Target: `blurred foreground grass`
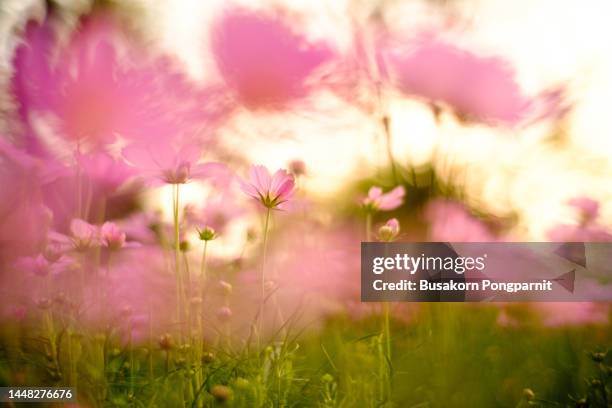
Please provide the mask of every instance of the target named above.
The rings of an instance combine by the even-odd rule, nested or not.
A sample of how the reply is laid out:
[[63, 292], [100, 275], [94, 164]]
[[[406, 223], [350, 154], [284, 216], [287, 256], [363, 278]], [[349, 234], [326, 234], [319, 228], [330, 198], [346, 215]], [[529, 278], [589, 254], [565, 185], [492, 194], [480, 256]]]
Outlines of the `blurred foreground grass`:
[[528, 307], [524, 306], [520, 327], [500, 327], [497, 323], [499, 308], [493, 305], [445, 304], [423, 304], [408, 320], [391, 322], [392, 342], [391, 361], [382, 358], [381, 317], [374, 315], [359, 321], [340, 316], [328, 320], [321, 331], [306, 332], [295, 339], [290, 332], [286, 342], [272, 342], [260, 353], [243, 347], [222, 345], [207, 345], [201, 364], [187, 365], [183, 356], [189, 349], [175, 345], [164, 350], [157, 341], [148, 347], [122, 345], [111, 337], [72, 333], [72, 360], [66, 361], [66, 350], [58, 352], [57, 372], [40, 345], [44, 339], [30, 337], [16, 325], [3, 322], [0, 373], [0, 386], [37, 385], [76, 385], [81, 406], [134, 407], [206, 406], [374, 407], [379, 406], [416, 407], [437, 407], [610, 406], [610, 384], [612, 359], [605, 354], [612, 344], [612, 329], [608, 326], [589, 326], [558, 328], [544, 328], [531, 318]]

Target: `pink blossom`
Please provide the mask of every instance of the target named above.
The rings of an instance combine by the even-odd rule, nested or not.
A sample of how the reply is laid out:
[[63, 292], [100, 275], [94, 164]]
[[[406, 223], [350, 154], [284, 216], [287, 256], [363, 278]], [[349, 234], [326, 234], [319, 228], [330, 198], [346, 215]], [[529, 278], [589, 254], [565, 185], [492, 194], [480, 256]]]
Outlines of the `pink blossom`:
[[370, 189], [366, 198], [361, 202], [366, 209], [374, 211], [390, 211], [400, 207], [403, 203], [403, 199], [405, 195], [405, 190], [403, 186], [398, 186], [387, 193], [383, 193], [382, 187], [373, 186]]
[[533, 110], [542, 109], [550, 114], [555, 111], [551, 106], [559, 103], [559, 95], [553, 99], [549, 93], [544, 98], [545, 106], [537, 107], [536, 101], [524, 96], [516, 81], [513, 67], [506, 60], [496, 57], [482, 57], [468, 51], [435, 39], [428, 35], [422, 37], [408, 50], [389, 52], [389, 61], [393, 69], [399, 88], [407, 94], [423, 98], [427, 101], [435, 104], [439, 103], [449, 105], [461, 118], [492, 124], [516, 125], [531, 114], [543, 116]]
[[114, 223], [110, 222], [106, 222], [100, 227], [100, 232], [102, 244], [110, 249], [119, 249], [125, 246], [126, 242], [126, 234]]
[[[112, 142], [119, 136], [128, 139], [154, 139], [169, 134], [175, 134], [193, 130], [201, 126], [201, 119], [210, 117], [207, 110], [192, 101], [199, 90], [187, 81], [169, 62], [168, 58], [154, 58], [142, 52], [140, 47], [136, 47], [109, 16], [97, 14], [82, 19], [66, 44], [60, 42], [53, 31], [51, 17], [41, 25], [29, 24], [24, 44], [18, 48], [14, 60], [14, 72], [12, 90], [18, 103], [22, 119], [30, 127], [31, 138], [36, 139], [32, 117], [52, 117], [50, 123], [58, 135], [68, 142], [75, 143], [79, 150]], [[41, 145], [40, 139], [31, 142]]]
[[280, 108], [307, 95], [311, 88], [307, 81], [318, 67], [331, 58], [332, 52], [327, 45], [310, 43], [305, 37], [296, 33], [291, 29], [296, 24], [271, 14], [258, 14], [254, 11], [238, 8], [233, 8], [226, 11], [221, 18], [214, 23], [212, 31], [212, 49], [216, 63], [224, 80], [242, 104], [251, 109], [273, 109]]
[[122, 161], [116, 159], [105, 153], [100, 152], [86, 155], [77, 154], [77, 160], [79, 168], [91, 183], [93, 189], [107, 197], [115, 192], [131, 178], [135, 174], [134, 169]]
[[577, 209], [581, 212], [581, 221], [583, 224], [588, 222], [595, 221], [599, 213], [599, 203], [591, 198], [585, 197], [576, 197], [568, 201], [569, 205]]
[[98, 227], [87, 222], [81, 219], [73, 219], [70, 224], [70, 231], [74, 248], [78, 250], [84, 250], [101, 245], [101, 242]]
[[585, 197], [577, 197], [568, 201], [568, 205], [578, 210], [580, 219], [578, 225], [560, 224], [549, 230], [547, 234], [550, 240], [558, 242], [607, 242], [612, 241], [612, 233], [606, 228], [598, 223], [597, 219], [599, 212], [599, 203], [592, 199]]
[[197, 226], [208, 226], [221, 233], [224, 231], [231, 222], [245, 213], [245, 208], [238, 204], [235, 195], [227, 192], [212, 195], [211, 197], [207, 198], [201, 207], [197, 207], [192, 205], [185, 206], [185, 219], [190, 225]]
[[184, 184], [193, 179], [200, 179], [211, 178], [220, 182], [227, 182], [231, 176], [226, 166], [219, 163], [200, 163], [201, 150], [198, 144], [186, 142], [178, 142], [167, 137], [154, 141], [133, 143], [123, 149], [123, 154], [130, 164], [134, 166], [138, 172], [150, 185], [169, 184]]
[[265, 207], [270, 209], [277, 208], [283, 208], [283, 206], [293, 195], [295, 191], [295, 182], [293, 176], [283, 169], [279, 169], [272, 176], [266, 167], [261, 165], [252, 165], [249, 171], [249, 177], [248, 181], [240, 181], [243, 192], [253, 198], [257, 200]]

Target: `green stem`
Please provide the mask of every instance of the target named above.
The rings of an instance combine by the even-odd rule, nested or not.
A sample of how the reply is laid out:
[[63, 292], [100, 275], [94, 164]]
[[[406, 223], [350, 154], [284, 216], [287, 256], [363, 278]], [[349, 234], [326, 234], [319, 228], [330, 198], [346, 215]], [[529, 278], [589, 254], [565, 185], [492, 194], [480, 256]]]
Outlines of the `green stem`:
[[204, 295], [204, 291], [207, 278], [206, 273], [206, 269], [207, 251], [208, 241], [206, 240], [205, 239], [202, 254], [201, 264], [200, 279], [200, 295], [203, 301]]
[[174, 237], [175, 268], [176, 288], [176, 295], [177, 299], [176, 310], [177, 323], [180, 327], [179, 334], [179, 342], [181, 341], [182, 325], [181, 314], [181, 310], [183, 302], [182, 295], [182, 285], [180, 273], [180, 245], [179, 208], [179, 193], [180, 189], [178, 184], [172, 184], [173, 202], [173, 215]]
[[368, 211], [366, 215], [366, 240], [367, 242], [371, 241], [372, 231], [372, 215], [371, 211]]
[[386, 359], [385, 363], [387, 367], [386, 386], [387, 398], [391, 398], [391, 369], [389, 365], [391, 360], [391, 340], [390, 323], [390, 319], [389, 302], [383, 302], [384, 318], [384, 324], [385, 350], [385, 355]]
[[269, 225], [271, 214], [271, 209], [267, 208], [264, 226], [263, 235], [263, 247], [262, 260], [261, 283], [261, 297], [262, 295], [260, 310], [260, 338], [263, 333], [264, 319], [265, 290], [265, 286], [266, 282], [265, 279], [266, 261], [267, 253], [268, 233]]

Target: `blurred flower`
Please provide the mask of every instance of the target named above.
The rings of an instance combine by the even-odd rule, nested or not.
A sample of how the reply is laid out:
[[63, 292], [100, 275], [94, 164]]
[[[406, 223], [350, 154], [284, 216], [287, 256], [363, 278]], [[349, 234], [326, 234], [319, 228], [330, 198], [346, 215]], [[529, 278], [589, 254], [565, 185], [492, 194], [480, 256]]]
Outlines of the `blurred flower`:
[[233, 220], [245, 213], [245, 209], [238, 202], [234, 194], [230, 191], [224, 191], [219, 193], [216, 192], [207, 197], [202, 207], [197, 207], [193, 205], [186, 205], [184, 211], [184, 218], [188, 224], [196, 226], [205, 225], [210, 227], [219, 233], [223, 233]]
[[220, 282], [219, 280], [219, 287], [224, 295], [227, 296], [231, 295], [231, 294], [233, 290], [233, 286], [229, 283], [225, 281], [221, 280]]
[[4, 260], [13, 260], [19, 256], [30, 255], [40, 250], [54, 217], [44, 201], [42, 191], [43, 187], [52, 182], [64, 172], [64, 168], [53, 161], [42, 160], [34, 157], [10, 144], [5, 137], [0, 134], [0, 263]]
[[[537, 109], [536, 102], [522, 95], [521, 90], [516, 82], [514, 70], [507, 61], [496, 57], [488, 58], [478, 56], [468, 51], [440, 41], [427, 35], [421, 37], [411, 49], [389, 52], [389, 61], [393, 69], [399, 88], [407, 94], [423, 98], [429, 102], [446, 104], [462, 118], [492, 124], [516, 125], [530, 114], [543, 116], [541, 112], [532, 112]], [[548, 93], [542, 102], [547, 102], [539, 109], [551, 114], [556, 111], [551, 107], [559, 104], [560, 93], [556, 98], [551, 98], [552, 94]]]
[[17, 264], [18, 268], [32, 273], [38, 276], [44, 277], [49, 274], [51, 266], [50, 262], [46, 259], [40, 254], [32, 257], [25, 257], [18, 259]]
[[164, 333], [166, 334], [161, 335], [158, 341], [158, 343], [161, 349], [165, 351], [171, 350], [174, 346], [174, 341], [172, 335], [168, 333]]
[[167, 136], [152, 141], [133, 143], [123, 149], [123, 154], [130, 164], [134, 166], [142, 177], [151, 185], [168, 184], [184, 184], [194, 179], [203, 179], [210, 178], [219, 182], [226, 181], [230, 178], [230, 173], [226, 166], [220, 163], [199, 163], [201, 151], [197, 143], [186, 141], [179, 142]]
[[403, 203], [403, 199], [405, 194], [405, 190], [403, 186], [399, 186], [387, 193], [383, 194], [382, 188], [374, 186], [370, 188], [370, 189], [366, 198], [361, 201], [365, 209], [369, 211], [390, 211], [400, 207]]
[[79, 168], [92, 184], [92, 189], [97, 192], [101, 193], [105, 197], [110, 196], [130, 178], [135, 174], [134, 169], [121, 160], [117, 160], [107, 154], [99, 151], [98, 153], [88, 154], [87, 155], [77, 154], [77, 161]]
[[400, 226], [399, 221], [395, 218], [391, 218], [393, 219], [388, 220], [384, 225], [379, 228], [378, 233], [378, 237], [380, 241], [390, 242], [394, 240], [398, 235], [400, 230]]
[[100, 229], [100, 233], [102, 242], [102, 245], [107, 247], [110, 249], [119, 249], [123, 247], [126, 243], [126, 235], [115, 223], [111, 222], [105, 222]]
[[309, 43], [306, 38], [293, 32], [294, 22], [284, 21], [278, 16], [258, 14], [254, 11], [238, 8], [232, 8], [224, 13], [222, 17], [213, 24], [212, 35], [212, 49], [216, 63], [223, 78], [241, 103], [251, 109], [278, 109], [307, 95], [312, 87], [306, 82], [316, 69], [332, 57], [332, 50], [326, 45]]
[[577, 209], [581, 212], [581, 224], [586, 224], [595, 221], [598, 216], [599, 212], [599, 203], [591, 198], [585, 197], [578, 197], [569, 200], [568, 203], [571, 206]]
[[217, 310], [217, 317], [219, 321], [224, 322], [228, 321], [232, 316], [232, 312], [230, 308], [226, 306], [223, 306]]
[[306, 164], [301, 160], [292, 160], [289, 164], [289, 172], [295, 176], [298, 177], [302, 176], [306, 174]]
[[[152, 58], [141, 51], [142, 47], [135, 47], [109, 15], [96, 14], [82, 18], [68, 41], [64, 43], [56, 36], [52, 28], [54, 16], [50, 16], [40, 25], [33, 23], [29, 25], [23, 45], [18, 48], [15, 55], [12, 89], [18, 103], [22, 120], [35, 132], [35, 118], [48, 120], [61, 140], [73, 143], [80, 149], [97, 148], [104, 144], [111, 143], [117, 138], [153, 140], [164, 135], [180, 133], [199, 125], [200, 119], [209, 117], [205, 109], [193, 102], [198, 90], [175, 69], [167, 58]], [[40, 140], [31, 142], [41, 144]]]
[[462, 204], [454, 201], [437, 200], [430, 203], [425, 210], [425, 217], [429, 222], [429, 240], [436, 241], [461, 242], [485, 242], [496, 241], [495, 237], [483, 222], [472, 216]]
[[87, 222], [81, 219], [73, 219], [70, 224], [70, 231], [73, 245], [76, 250], [86, 250], [96, 246], [100, 246], [101, 242], [98, 227]]
[[295, 186], [294, 177], [282, 169], [277, 170], [272, 176], [266, 167], [259, 165], [252, 165], [249, 171], [249, 181], [240, 181], [243, 192], [248, 195], [257, 200], [265, 207], [270, 209], [277, 208], [283, 208], [283, 204], [287, 202], [293, 195]]
[[217, 384], [212, 387], [210, 391], [211, 395], [215, 398], [216, 401], [220, 403], [224, 403], [231, 399], [232, 395], [232, 389], [227, 386]]
[[579, 221], [578, 225], [561, 224], [549, 230], [547, 234], [550, 240], [558, 242], [605, 242], [612, 241], [612, 233], [606, 228], [598, 223], [597, 220], [599, 213], [599, 203], [592, 199], [585, 197], [577, 197], [568, 201], [568, 204], [578, 210], [579, 214]]

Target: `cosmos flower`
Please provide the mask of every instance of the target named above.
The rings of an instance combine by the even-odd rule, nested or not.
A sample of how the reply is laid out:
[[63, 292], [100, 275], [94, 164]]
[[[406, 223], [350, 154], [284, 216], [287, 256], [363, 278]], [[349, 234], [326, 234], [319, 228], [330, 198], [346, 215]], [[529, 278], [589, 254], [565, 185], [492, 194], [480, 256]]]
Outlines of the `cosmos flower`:
[[511, 126], [516, 125], [530, 116], [550, 116], [557, 111], [551, 107], [558, 105], [561, 94], [548, 93], [540, 100], [535, 100], [524, 95], [516, 81], [514, 68], [504, 59], [497, 57], [481, 57], [471, 52], [428, 36], [422, 36], [410, 50], [395, 50], [388, 53], [388, 59], [394, 73], [396, 83], [400, 90], [409, 95], [422, 98], [435, 106], [439, 104], [447, 105], [462, 119], [490, 124], [498, 124]]
[[137, 169], [139, 175], [143, 177], [149, 185], [172, 184], [184, 184], [194, 179], [212, 178], [218, 181], [226, 181], [232, 176], [225, 165], [218, 163], [200, 163], [201, 149], [197, 143], [181, 143], [164, 136], [154, 141], [131, 144], [123, 149], [123, 155], [131, 165]]
[[[201, 125], [203, 119], [209, 119], [205, 109], [194, 102], [198, 89], [173, 67], [168, 58], [148, 56], [125, 35], [110, 16], [95, 14], [82, 19], [66, 44], [61, 43], [53, 31], [53, 15], [41, 24], [30, 23], [23, 44], [17, 49], [14, 60], [14, 74], [11, 88], [17, 102], [21, 118], [30, 130], [29, 144], [38, 144], [38, 150], [54, 151], [62, 144], [71, 149], [90, 150], [114, 142], [119, 137], [126, 139], [153, 140], [164, 135], [186, 132]], [[37, 124], [42, 119], [53, 131], [53, 140], [41, 140]]]
[[405, 190], [403, 186], [398, 186], [387, 193], [383, 193], [382, 188], [373, 185], [368, 192], [367, 197], [362, 200], [362, 204], [368, 211], [390, 211], [400, 207], [403, 203], [403, 199], [405, 195]]
[[77, 161], [79, 169], [92, 185], [92, 189], [102, 194], [102, 196], [107, 197], [111, 195], [115, 192], [131, 178], [135, 175], [134, 169], [121, 160], [118, 160], [103, 152], [98, 152], [85, 155], [81, 154], [77, 154]]
[[295, 184], [294, 177], [285, 170], [279, 169], [272, 176], [266, 167], [261, 165], [252, 165], [249, 171], [249, 177], [248, 181], [241, 181], [241, 187], [244, 193], [257, 200], [265, 207], [269, 209], [280, 208], [282, 209], [284, 204], [292, 197], [295, 191]]
[[560, 224], [549, 230], [547, 234], [550, 240], [557, 242], [608, 242], [612, 241], [612, 233], [604, 226], [600, 224], [597, 220], [599, 213], [599, 203], [596, 201], [587, 197], [577, 197], [568, 201], [567, 204], [577, 210], [578, 214], [578, 225], [564, 224]]
[[250, 109], [277, 109], [306, 96], [312, 87], [307, 81], [316, 69], [332, 57], [332, 50], [326, 45], [310, 43], [305, 37], [294, 32], [290, 21], [283, 21], [280, 17], [269, 14], [261, 14], [245, 9], [234, 8], [227, 10], [212, 26], [212, 50], [214, 58], [221, 75], [240, 103]]

